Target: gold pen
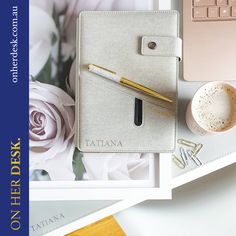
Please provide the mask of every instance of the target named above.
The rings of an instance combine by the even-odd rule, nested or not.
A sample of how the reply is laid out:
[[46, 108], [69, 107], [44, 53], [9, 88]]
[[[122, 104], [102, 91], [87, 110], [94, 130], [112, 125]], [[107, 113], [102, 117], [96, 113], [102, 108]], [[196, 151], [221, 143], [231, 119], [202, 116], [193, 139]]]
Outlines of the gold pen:
[[130, 88], [137, 90], [149, 95], [160, 99], [168, 102], [173, 103], [173, 102], [174, 101], [169, 98], [158, 93], [157, 92], [142, 85], [127, 79], [116, 74], [116, 72], [111, 71], [105, 68], [93, 64], [89, 64], [88, 66], [88, 70], [93, 73], [99, 75], [103, 77], [111, 80], [117, 83], [119, 83]]

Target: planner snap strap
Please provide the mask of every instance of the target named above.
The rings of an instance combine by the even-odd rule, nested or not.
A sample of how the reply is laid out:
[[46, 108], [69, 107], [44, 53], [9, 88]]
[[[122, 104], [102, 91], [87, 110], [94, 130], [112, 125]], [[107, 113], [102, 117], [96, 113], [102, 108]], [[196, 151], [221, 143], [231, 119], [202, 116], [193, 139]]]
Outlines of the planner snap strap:
[[180, 59], [181, 61], [182, 57], [182, 41], [180, 38], [176, 37], [156, 36], [143, 36], [141, 42], [141, 54], [145, 56], [150, 56], [169, 57], [176, 57]]

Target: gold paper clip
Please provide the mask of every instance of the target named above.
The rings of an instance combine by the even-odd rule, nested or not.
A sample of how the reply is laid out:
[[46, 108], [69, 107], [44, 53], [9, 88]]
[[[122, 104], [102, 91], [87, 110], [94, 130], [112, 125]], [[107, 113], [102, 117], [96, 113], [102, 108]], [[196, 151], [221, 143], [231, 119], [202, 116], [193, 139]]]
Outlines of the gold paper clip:
[[173, 154], [172, 157], [173, 162], [180, 168], [183, 169], [185, 169], [185, 165], [177, 156]]
[[178, 143], [189, 147], [196, 148], [197, 144], [193, 142], [189, 141], [185, 139], [178, 139], [177, 141]]

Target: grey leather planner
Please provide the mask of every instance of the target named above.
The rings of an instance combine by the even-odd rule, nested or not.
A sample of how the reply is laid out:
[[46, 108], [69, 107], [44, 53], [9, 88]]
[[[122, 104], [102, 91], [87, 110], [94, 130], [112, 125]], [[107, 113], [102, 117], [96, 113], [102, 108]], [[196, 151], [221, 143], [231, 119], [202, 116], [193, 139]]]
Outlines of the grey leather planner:
[[[169, 152], [173, 151], [175, 147], [177, 97], [177, 82], [179, 62], [182, 50], [179, 35], [179, 17], [177, 11], [134, 11], [130, 12], [120, 11], [109, 11], [97, 12], [82, 12], [77, 22], [77, 56], [76, 101], [76, 119], [77, 125], [76, 138], [78, 148], [84, 152]], [[108, 69], [134, 82], [138, 83], [172, 99], [173, 103], [167, 102], [114, 82], [98, 75], [91, 73], [88, 69], [88, 64], [94, 64]]]

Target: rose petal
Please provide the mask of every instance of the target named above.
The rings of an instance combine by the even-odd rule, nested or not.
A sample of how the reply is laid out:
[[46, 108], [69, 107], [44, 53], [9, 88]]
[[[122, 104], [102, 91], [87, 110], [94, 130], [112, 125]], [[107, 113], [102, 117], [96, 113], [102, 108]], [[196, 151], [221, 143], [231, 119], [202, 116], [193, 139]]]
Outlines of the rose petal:
[[[67, 0], [54, 0], [54, 5], [56, 13], [61, 14], [67, 9]], [[47, 1], [49, 0], [45, 0]]]
[[30, 6], [30, 38], [29, 36], [30, 42], [30, 75], [34, 76], [34, 77], [39, 73], [46, 63], [49, 57], [51, 49], [53, 35], [57, 35], [57, 30], [54, 22], [52, 18], [43, 10], [38, 7], [34, 6]]
[[[35, 152], [34, 146], [30, 146], [31, 160], [31, 164], [33, 164], [33, 165], [45, 162], [46, 160], [55, 158], [57, 154], [65, 151], [68, 144], [68, 139], [65, 143], [64, 141], [64, 137], [62, 136], [60, 136], [57, 140], [57, 142], [54, 142], [54, 146], [47, 148], [46, 147], [41, 145], [40, 147], [42, 147], [44, 151], [45, 152]], [[61, 135], [65, 134], [65, 130], [63, 129], [61, 133], [63, 134]], [[39, 143], [41, 143], [40, 141]]]
[[40, 8], [46, 12], [51, 16], [53, 11], [53, 1], [51, 0], [30, 0], [30, 4], [31, 6], [35, 6]]
[[[42, 135], [38, 136], [34, 131], [33, 133], [31, 129], [30, 131], [30, 135], [31, 141], [30, 145], [34, 146], [33, 141], [37, 141], [36, 143], [37, 145], [35, 146], [43, 145], [38, 141], [42, 140], [41, 141], [47, 140], [47, 144], [49, 141], [50, 140], [55, 139], [60, 135], [61, 125], [61, 118], [58, 114], [58, 110], [56, 111], [54, 111], [54, 107], [50, 107], [49, 104], [47, 104], [43, 102], [35, 100], [30, 100], [30, 107], [29, 111], [31, 116], [31, 113], [36, 111], [42, 113], [47, 119], [46, 125], [47, 126], [43, 127], [44, 131], [44, 135]], [[50, 128], [51, 132], [49, 130]]]
[[75, 147], [74, 142], [72, 141], [65, 151], [61, 153], [57, 154], [55, 158], [47, 160], [44, 162], [39, 163], [34, 166], [31, 162], [31, 170], [36, 169], [42, 169], [48, 172], [49, 176], [52, 181], [71, 181], [75, 180], [75, 175], [73, 172], [72, 163], [73, 159], [73, 155]]
[[[57, 104], [57, 106], [74, 106], [75, 104], [74, 100], [67, 94], [64, 91], [57, 87], [52, 85], [36, 82], [30, 82], [30, 93], [30, 99], [37, 99], [41, 101], [45, 101], [48, 103], [53, 104]], [[50, 93], [48, 93], [48, 90], [50, 90]], [[35, 89], [35, 94], [34, 92]]]
[[75, 88], [76, 72], [76, 60], [74, 60], [70, 69], [69, 80], [69, 86], [71, 90], [73, 93], [74, 96], [75, 94]]
[[30, 38], [29, 36], [30, 42], [30, 47], [35, 44], [43, 40], [47, 41], [51, 39], [52, 39], [53, 36], [57, 36], [58, 34], [58, 32], [54, 21], [52, 17], [49, 15], [43, 10], [38, 7], [34, 6], [30, 6], [30, 26], [29, 30]]
[[88, 179], [95, 180], [113, 180], [117, 179], [118, 180], [131, 179], [130, 174], [128, 169], [128, 165], [129, 161], [140, 159], [141, 154], [139, 153], [84, 153], [82, 159], [82, 161], [86, 170], [86, 173], [88, 177]]
[[37, 43], [30, 49], [30, 66], [29, 64], [30, 70], [30, 75], [34, 77], [37, 76], [44, 66], [48, 60], [50, 53], [51, 47], [51, 43], [48, 41], [41, 41]]

